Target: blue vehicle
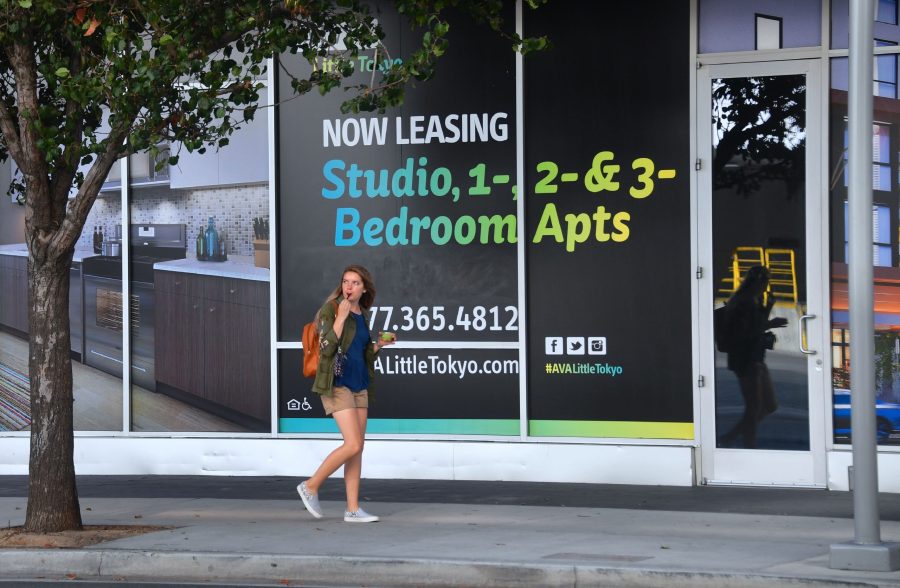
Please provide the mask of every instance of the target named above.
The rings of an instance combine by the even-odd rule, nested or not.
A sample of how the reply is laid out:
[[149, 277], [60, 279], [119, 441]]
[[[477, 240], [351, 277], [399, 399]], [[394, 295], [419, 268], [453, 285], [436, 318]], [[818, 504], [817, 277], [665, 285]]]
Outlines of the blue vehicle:
[[[879, 399], [876, 403], [876, 420], [877, 438], [879, 443], [900, 442], [900, 404], [881, 401]], [[836, 388], [833, 393], [834, 409], [834, 435], [836, 439], [851, 439], [851, 401], [850, 390]]]

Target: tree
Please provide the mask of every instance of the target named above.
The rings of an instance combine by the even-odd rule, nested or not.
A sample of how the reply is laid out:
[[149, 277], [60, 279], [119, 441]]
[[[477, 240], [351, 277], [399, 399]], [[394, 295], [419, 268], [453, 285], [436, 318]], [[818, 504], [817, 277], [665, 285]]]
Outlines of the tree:
[[[23, 175], [11, 187], [25, 207], [25, 237], [28, 249], [31, 406], [32, 418], [26, 532], [49, 532], [80, 528], [81, 522], [74, 471], [72, 374], [69, 353], [69, 265], [89, 212], [113, 164], [121, 157], [144, 150], [159, 158], [159, 144], [180, 144], [189, 151], [226, 146], [230, 133], [255, 116], [266, 59], [290, 50], [311, 61], [328, 55], [337, 66], [327, 72], [314, 68], [309, 78], [292, 80], [292, 88], [297, 95], [316, 89], [323, 93], [344, 86], [357, 56], [367, 48], [380, 46], [384, 33], [366, 5], [357, 0], [215, 0], [0, 0], [0, 161], [11, 157]], [[448, 10], [466, 14], [508, 38], [513, 48], [524, 52], [545, 46], [545, 39], [524, 39], [507, 31], [501, 15], [504, 0], [396, 0], [392, 3], [420, 35], [421, 45], [369, 86], [355, 86], [342, 106], [344, 112], [380, 110], [401, 103], [406, 82], [431, 78], [437, 59], [447, 50]], [[532, 9], [545, 0], [526, 0]], [[177, 163], [178, 153], [169, 155], [169, 164]]]
[[764, 182], [775, 179], [782, 180], [789, 186], [788, 195], [789, 199], [803, 183], [805, 146], [805, 105], [806, 85], [804, 76], [774, 76], [726, 78], [714, 80], [712, 87], [714, 142], [713, 170], [714, 188], [730, 188], [745, 198], [757, 193]]

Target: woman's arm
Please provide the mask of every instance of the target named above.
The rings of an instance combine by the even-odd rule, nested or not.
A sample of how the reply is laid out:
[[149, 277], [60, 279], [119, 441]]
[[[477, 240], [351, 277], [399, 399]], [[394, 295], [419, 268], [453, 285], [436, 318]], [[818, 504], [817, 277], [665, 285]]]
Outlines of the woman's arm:
[[340, 342], [341, 333], [343, 329], [343, 319], [339, 324], [336, 316], [337, 312], [337, 305], [335, 301], [330, 301], [323, 306], [319, 312], [318, 328], [320, 343], [320, 356], [330, 357], [335, 354]]

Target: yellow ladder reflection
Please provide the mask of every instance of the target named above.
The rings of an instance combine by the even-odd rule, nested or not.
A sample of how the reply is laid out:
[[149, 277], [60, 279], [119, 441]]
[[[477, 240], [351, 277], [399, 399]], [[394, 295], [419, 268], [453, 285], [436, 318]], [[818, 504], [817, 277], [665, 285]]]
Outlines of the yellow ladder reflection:
[[728, 297], [737, 289], [748, 269], [759, 264], [768, 268], [771, 276], [769, 293], [777, 300], [796, 303], [798, 299], [798, 293], [796, 273], [795, 253], [792, 249], [772, 248], [766, 248], [753, 246], [735, 247], [732, 253], [731, 267], [718, 290], [720, 296]]
[[770, 272], [770, 291], [775, 298], [796, 303], [798, 299], [797, 282], [795, 270], [795, 255], [793, 249], [765, 249], [766, 266]]
[[737, 289], [748, 269], [756, 265], [765, 265], [764, 247], [736, 247], [732, 253], [732, 260], [730, 270], [722, 280], [722, 284], [719, 289], [719, 294], [728, 297]]

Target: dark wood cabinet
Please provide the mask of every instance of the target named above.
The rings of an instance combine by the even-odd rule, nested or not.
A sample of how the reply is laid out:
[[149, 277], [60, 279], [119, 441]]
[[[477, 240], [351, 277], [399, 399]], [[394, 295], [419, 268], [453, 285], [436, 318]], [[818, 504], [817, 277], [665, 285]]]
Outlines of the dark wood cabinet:
[[204, 364], [202, 335], [203, 331], [203, 299], [164, 291], [157, 288], [155, 293], [157, 306], [155, 317], [155, 349], [154, 358], [156, 379], [188, 393], [195, 393], [203, 388], [204, 382], [203, 376]]
[[28, 316], [29, 312], [28, 298], [29, 290], [27, 268], [27, 258], [23, 257], [15, 257], [17, 267], [14, 269], [14, 288], [16, 303], [14, 318], [14, 327], [26, 334], [30, 332]]
[[13, 330], [25, 335], [29, 334], [28, 313], [28, 291], [27, 258], [23, 256], [0, 255], [0, 293], [2, 293], [2, 303], [0, 303], [0, 324]]
[[161, 271], [157, 271], [155, 277], [157, 306], [156, 319], [156, 374], [159, 391], [182, 393], [181, 398], [257, 430], [268, 430], [270, 419], [270, 386], [269, 285], [265, 282]]
[[0, 297], [0, 324], [11, 327], [13, 320], [13, 313], [16, 306], [16, 301], [12, 286], [13, 282], [13, 276], [12, 263], [13, 257], [4, 255], [0, 255], [0, 293], [3, 293]]
[[[270, 403], [269, 392], [270, 386], [268, 309], [218, 301], [207, 301], [207, 332], [210, 337], [210, 343], [206, 348], [206, 397], [261, 420], [268, 420]], [[263, 387], [266, 394], [259, 393]], [[265, 330], [259, 327], [265, 323]]]
[[[28, 316], [28, 301], [29, 287], [27, 269], [27, 257], [23, 256], [0, 255], [0, 324], [8, 331], [26, 338], [30, 331]], [[70, 268], [70, 288], [69, 305], [70, 327], [70, 343], [73, 356], [80, 360], [83, 355], [83, 303], [83, 286], [80, 262], [73, 262]]]
[[80, 262], [73, 262], [70, 268], [70, 286], [69, 307], [70, 329], [70, 347], [72, 352], [77, 359], [83, 361], [84, 348], [83, 299], [83, 291], [82, 270]]

